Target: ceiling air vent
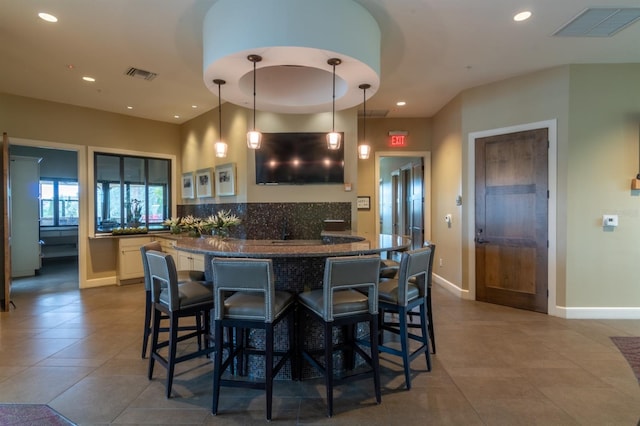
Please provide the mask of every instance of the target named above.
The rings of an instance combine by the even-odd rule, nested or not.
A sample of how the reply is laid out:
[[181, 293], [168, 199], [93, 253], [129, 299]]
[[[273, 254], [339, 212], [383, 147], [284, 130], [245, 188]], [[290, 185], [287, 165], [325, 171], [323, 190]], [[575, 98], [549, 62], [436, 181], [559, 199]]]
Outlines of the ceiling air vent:
[[125, 74], [131, 77], [142, 79], [148, 81], [150, 81], [154, 79], [157, 75], [157, 73], [155, 73], [148, 71], [140, 69], [134, 67], [130, 67], [130, 68], [126, 70]]
[[553, 34], [555, 36], [582, 37], [609, 37], [640, 19], [640, 8], [606, 8], [589, 8], [585, 10], [572, 20]]
[[[382, 118], [386, 117], [389, 112], [389, 110], [367, 110], [366, 113], [366, 117], [369, 118]], [[363, 117], [363, 110], [358, 109], [358, 115], [359, 117]]]

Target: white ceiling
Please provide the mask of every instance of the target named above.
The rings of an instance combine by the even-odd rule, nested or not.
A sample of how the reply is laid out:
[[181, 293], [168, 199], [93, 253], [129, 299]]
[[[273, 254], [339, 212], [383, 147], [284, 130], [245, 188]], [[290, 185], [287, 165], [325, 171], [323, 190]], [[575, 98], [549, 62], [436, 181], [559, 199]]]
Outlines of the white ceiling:
[[[204, 15], [216, 0], [0, 0], [0, 92], [48, 100], [167, 122], [182, 123], [217, 106], [217, 96], [204, 87], [202, 67], [202, 23]], [[389, 110], [387, 117], [430, 117], [464, 89], [553, 66], [574, 63], [640, 63], [640, 23], [635, 23], [611, 37], [556, 37], [553, 33], [588, 7], [640, 7], [638, 0], [600, 0], [596, 3], [579, 0], [357, 0], [377, 21], [382, 33], [380, 89], [367, 103], [367, 110]], [[159, 74], [151, 81], [128, 77], [124, 73], [131, 66]], [[513, 14], [526, 9], [534, 14], [528, 21], [517, 23], [512, 20]], [[46, 23], [36, 16], [41, 11], [52, 13], [60, 19], [56, 24]], [[80, 79], [85, 75], [96, 77], [96, 83], [86, 83]], [[408, 102], [403, 108], [394, 105], [399, 99]]]

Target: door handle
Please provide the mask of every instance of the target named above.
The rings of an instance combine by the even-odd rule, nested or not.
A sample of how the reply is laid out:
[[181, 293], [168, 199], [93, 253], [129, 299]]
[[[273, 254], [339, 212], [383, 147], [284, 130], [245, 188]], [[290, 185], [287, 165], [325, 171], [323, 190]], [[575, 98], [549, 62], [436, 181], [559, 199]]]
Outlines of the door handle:
[[483, 237], [483, 229], [481, 228], [476, 232], [476, 236], [474, 240], [477, 244], [486, 244], [490, 242], [486, 240]]

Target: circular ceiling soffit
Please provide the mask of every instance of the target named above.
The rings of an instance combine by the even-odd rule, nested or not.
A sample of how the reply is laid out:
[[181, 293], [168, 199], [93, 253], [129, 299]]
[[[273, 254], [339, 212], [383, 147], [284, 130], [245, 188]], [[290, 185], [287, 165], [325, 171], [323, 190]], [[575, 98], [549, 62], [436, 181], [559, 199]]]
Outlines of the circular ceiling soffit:
[[331, 58], [338, 58], [343, 62], [335, 67], [336, 79], [336, 110], [358, 106], [362, 101], [362, 92], [358, 85], [365, 83], [371, 85], [366, 98], [373, 96], [379, 88], [380, 50], [380, 32], [377, 23], [361, 5], [345, 0], [264, 0], [257, 2], [253, 0], [218, 0], [206, 14], [203, 27], [203, 78], [206, 86], [217, 96], [217, 86], [213, 83], [213, 79], [223, 79], [227, 82], [221, 95], [224, 100], [243, 106], [253, 102], [253, 62], [246, 57], [253, 54], [260, 55], [263, 60], [256, 63], [256, 109], [284, 113], [314, 113], [331, 111], [332, 106], [333, 67], [326, 62]]

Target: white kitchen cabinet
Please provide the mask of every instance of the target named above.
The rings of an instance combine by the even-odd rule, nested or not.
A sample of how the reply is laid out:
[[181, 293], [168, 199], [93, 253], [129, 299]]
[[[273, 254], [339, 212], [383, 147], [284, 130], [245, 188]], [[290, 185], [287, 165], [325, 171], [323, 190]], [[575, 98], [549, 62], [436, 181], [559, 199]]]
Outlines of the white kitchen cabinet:
[[142, 282], [144, 281], [144, 273], [140, 248], [143, 245], [152, 241], [152, 237], [128, 237], [124, 238], [118, 238], [118, 251], [117, 280], [119, 285]]
[[205, 262], [203, 254], [187, 253], [189, 252], [178, 251], [177, 266], [177, 270], [188, 270], [205, 271]]
[[39, 239], [39, 190], [40, 158], [32, 157], [10, 156], [10, 205], [11, 211], [10, 221], [11, 277], [33, 276], [41, 267], [41, 256]]
[[167, 238], [156, 236], [155, 239], [157, 241], [161, 244], [162, 250], [164, 252], [170, 254], [173, 258], [176, 265], [177, 266], [178, 259], [177, 256], [178, 251], [175, 249], [174, 244], [175, 240], [170, 238]]

